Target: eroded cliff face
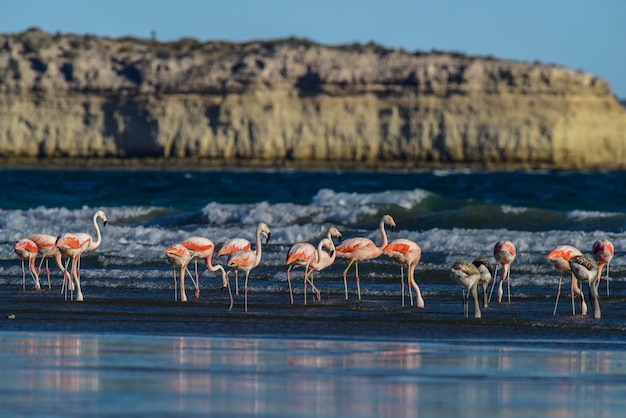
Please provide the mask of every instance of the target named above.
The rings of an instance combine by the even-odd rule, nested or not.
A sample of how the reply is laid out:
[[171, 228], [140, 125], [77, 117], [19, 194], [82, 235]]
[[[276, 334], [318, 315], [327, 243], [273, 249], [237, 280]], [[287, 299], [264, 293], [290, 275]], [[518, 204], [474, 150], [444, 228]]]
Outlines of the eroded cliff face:
[[188, 39], [166, 44], [136, 39], [111, 39], [71, 35], [51, 35], [36, 29], [15, 35], [0, 35], [0, 157], [188, 157], [227, 162], [250, 160], [273, 162], [395, 164], [415, 166], [425, 163], [512, 163], [563, 168], [622, 167], [626, 159], [626, 110], [615, 100], [607, 83], [593, 75], [555, 66], [439, 53], [415, 54], [384, 49], [375, 45], [331, 47], [294, 39], [241, 44], [218, 42], [201, 43]]

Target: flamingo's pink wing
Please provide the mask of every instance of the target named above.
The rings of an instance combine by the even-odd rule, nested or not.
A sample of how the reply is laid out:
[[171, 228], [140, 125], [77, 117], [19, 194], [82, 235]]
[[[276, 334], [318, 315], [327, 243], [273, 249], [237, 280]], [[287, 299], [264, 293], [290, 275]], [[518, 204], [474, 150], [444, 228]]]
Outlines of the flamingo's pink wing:
[[592, 253], [596, 256], [600, 255], [605, 258], [611, 256], [609, 257], [614, 257], [614, 246], [610, 241], [606, 240], [601, 240], [595, 242], [593, 246]]
[[21, 239], [15, 244], [14, 248], [16, 251], [20, 251], [20, 250], [28, 252], [32, 254], [33, 253], [37, 253], [38, 249], [37, 245], [32, 241], [29, 239]]
[[371, 240], [363, 238], [353, 238], [347, 240], [342, 244], [335, 250], [340, 253], [349, 253], [369, 249], [376, 248], [375, 244]]
[[200, 237], [191, 237], [181, 242], [181, 245], [188, 249], [194, 257], [203, 258], [207, 258], [212, 256], [214, 249], [214, 245], [212, 241], [206, 238]]
[[566, 245], [564, 246], [560, 246], [551, 251], [546, 257], [548, 259], [554, 259], [561, 258], [564, 260], [568, 261], [574, 256], [583, 254], [575, 247]]
[[228, 261], [228, 266], [234, 267], [241, 266], [246, 266], [254, 262], [256, 257], [255, 253], [251, 251], [239, 251], [232, 254]]
[[385, 253], [394, 252], [403, 253], [407, 253], [412, 250], [409, 244], [401, 242], [400, 243], [396, 242], [393, 242], [389, 244], [383, 249], [384, 254]]
[[80, 248], [82, 244], [80, 240], [75, 236], [71, 235], [67, 235], [62, 237], [58, 240], [56, 244], [58, 247], [61, 246], [76, 249]]
[[218, 256], [230, 255], [231, 254], [238, 251], [249, 250], [251, 249], [251, 243], [247, 240], [240, 238], [235, 238], [225, 242], [222, 246], [218, 252]]
[[313, 260], [316, 256], [314, 247], [310, 244], [306, 243], [297, 243], [292, 246], [287, 256], [286, 260], [286, 264], [291, 264], [297, 261], [301, 261], [305, 262]]
[[501, 252], [505, 251], [509, 252], [512, 256], [516, 255], [516, 251], [515, 247], [513, 243], [509, 241], [500, 241], [498, 242], [497, 242], [494, 248], [494, 255]]

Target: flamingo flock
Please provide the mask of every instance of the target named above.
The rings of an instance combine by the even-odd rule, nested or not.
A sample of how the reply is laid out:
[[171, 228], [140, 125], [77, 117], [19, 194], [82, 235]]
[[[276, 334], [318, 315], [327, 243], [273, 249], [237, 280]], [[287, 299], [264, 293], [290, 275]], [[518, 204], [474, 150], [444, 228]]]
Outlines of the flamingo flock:
[[[347, 273], [354, 264], [358, 300], [362, 297], [358, 263], [375, 259], [385, 254], [400, 266], [401, 304], [405, 307], [405, 286], [407, 285], [411, 306], [425, 308], [423, 296], [415, 278], [415, 270], [420, 261], [422, 252], [420, 246], [412, 240], [401, 238], [389, 242], [386, 231], [386, 225], [393, 231], [396, 226], [393, 216], [385, 214], [379, 221], [380, 245], [365, 237], [350, 238], [342, 242], [342, 235], [337, 228], [331, 226], [316, 246], [305, 241], [292, 244], [286, 256], [290, 303], [294, 304], [290, 270], [299, 267], [304, 268], [303, 284], [304, 304], [307, 305], [307, 289], [309, 285], [317, 300], [321, 300], [320, 291], [315, 287], [313, 274], [330, 266], [339, 258], [347, 260], [347, 265], [343, 272], [345, 300], [349, 299]], [[198, 261], [203, 261], [207, 271], [221, 273], [222, 289], [228, 289], [231, 310], [234, 302], [228, 275], [235, 271], [235, 294], [239, 293], [238, 276], [240, 271], [245, 273], [244, 294], [244, 310], [248, 313], [248, 285], [251, 271], [261, 264], [263, 241], [267, 244], [271, 236], [270, 227], [261, 221], [256, 228], [254, 245], [245, 238], [234, 238], [226, 240], [217, 253], [217, 257], [226, 257], [226, 267], [212, 262], [216, 247], [209, 238], [193, 236], [170, 246], [164, 252], [166, 261], [173, 266], [174, 300], [187, 301], [185, 277], [189, 276], [194, 286], [196, 298], [200, 296]], [[80, 259], [83, 254], [98, 248], [103, 241], [98, 219], [104, 228], [108, 221], [104, 212], [100, 210], [93, 215], [92, 222], [96, 237], [84, 232], [63, 234], [57, 237], [46, 234], [33, 234], [17, 241], [13, 249], [22, 262], [22, 288], [26, 289], [26, 270], [30, 275], [37, 291], [41, 289], [40, 276], [44, 264], [49, 289], [51, 287], [48, 258], [53, 258], [63, 277], [62, 292], [67, 300], [69, 290], [71, 300], [84, 301], [81, 285]], [[474, 318], [482, 318], [482, 310], [488, 308], [494, 288], [498, 285], [498, 302], [501, 303], [504, 295], [503, 284], [507, 282], [507, 302], [511, 304], [511, 265], [518, 254], [514, 242], [502, 240], [494, 244], [493, 255], [496, 262], [495, 271], [487, 257], [477, 257], [471, 262], [463, 260], [456, 261], [450, 269], [450, 278], [462, 288], [465, 318], [469, 316], [469, 294], [474, 299]], [[600, 319], [599, 286], [606, 264], [606, 294], [609, 295], [609, 265], [614, 256], [614, 246], [608, 239], [595, 241], [592, 247], [592, 256], [586, 256], [578, 248], [568, 245], [557, 246], [545, 256], [560, 273], [553, 315], [557, 312], [564, 271], [570, 273], [571, 285], [572, 314], [576, 315], [575, 298], [580, 297], [582, 315], [586, 315], [588, 309], [580, 283], [588, 287], [594, 318]], [[189, 271], [189, 264], [194, 260], [194, 275]], [[483, 302], [481, 310], [479, 285], [482, 289]], [[37, 268], [36, 263], [37, 254], [42, 257]], [[489, 283], [493, 283], [488, 297], [487, 290]], [[503, 267], [498, 278], [498, 264]], [[406, 268], [406, 285], [404, 275]]]
[[[45, 234], [37, 234], [18, 240], [13, 249], [22, 261], [23, 286], [25, 289], [25, 275], [24, 262], [28, 261], [28, 269], [35, 283], [35, 290], [41, 290], [39, 276], [42, 265], [45, 260], [49, 288], [50, 286], [50, 274], [47, 257], [53, 257], [59, 269], [63, 274], [64, 279], [61, 292], [65, 294], [67, 300], [67, 290], [71, 291], [72, 299], [74, 290], [76, 289], [75, 301], [83, 301], [84, 297], [80, 286], [80, 259], [83, 253], [94, 250], [99, 247], [102, 241], [101, 232], [97, 220], [101, 219], [104, 228], [107, 223], [107, 218], [104, 212], [99, 210], [93, 216], [92, 222], [96, 233], [96, 238], [85, 232], [71, 233], [65, 233], [58, 237]], [[41, 254], [42, 258], [38, 269], [34, 269], [36, 254]], [[67, 257], [66, 265], [62, 264], [62, 257]], [[71, 270], [67, 268], [71, 260]]]

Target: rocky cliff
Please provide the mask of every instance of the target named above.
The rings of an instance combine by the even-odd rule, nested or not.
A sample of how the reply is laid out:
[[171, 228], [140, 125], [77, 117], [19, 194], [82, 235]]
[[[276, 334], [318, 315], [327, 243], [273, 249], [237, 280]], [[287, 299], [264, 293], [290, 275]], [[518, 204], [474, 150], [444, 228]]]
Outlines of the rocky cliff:
[[449, 53], [408, 53], [372, 45], [323, 46], [300, 38], [242, 43], [204, 42], [188, 39], [167, 43], [131, 38], [112, 39], [89, 36], [50, 34], [34, 28], [23, 33], [0, 35], [0, 158], [88, 158], [173, 157], [224, 163], [254, 161], [263, 164], [352, 164], [418, 167], [441, 164], [506, 164], [563, 168], [622, 167], [626, 160], [626, 110], [617, 101], [606, 82], [590, 74], [553, 65], [507, 61]]

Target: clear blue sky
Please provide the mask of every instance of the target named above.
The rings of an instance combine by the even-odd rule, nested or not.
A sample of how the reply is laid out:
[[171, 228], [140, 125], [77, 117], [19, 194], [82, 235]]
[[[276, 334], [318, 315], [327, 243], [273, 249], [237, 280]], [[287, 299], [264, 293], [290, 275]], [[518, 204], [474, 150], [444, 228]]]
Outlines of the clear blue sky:
[[326, 44], [336, 44], [371, 41], [392, 48], [403, 48], [408, 51], [435, 49], [481, 55], [491, 55], [498, 58], [559, 64], [574, 69], [590, 72], [608, 81], [619, 98], [626, 99], [626, 0], [300, 0], [179, 0], [175, 1], [155, 0], [0, 0], [0, 33], [15, 33], [36, 25], [47, 31], [116, 37], [128, 35], [149, 38], [152, 30], [159, 41], [169, 41], [188, 36], [202, 41], [213, 40], [243, 41], [298, 36]]

